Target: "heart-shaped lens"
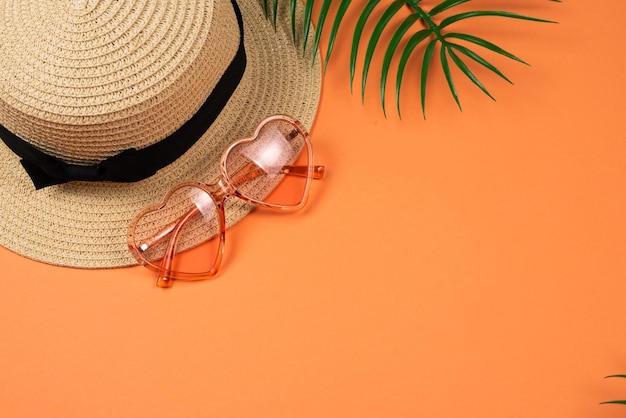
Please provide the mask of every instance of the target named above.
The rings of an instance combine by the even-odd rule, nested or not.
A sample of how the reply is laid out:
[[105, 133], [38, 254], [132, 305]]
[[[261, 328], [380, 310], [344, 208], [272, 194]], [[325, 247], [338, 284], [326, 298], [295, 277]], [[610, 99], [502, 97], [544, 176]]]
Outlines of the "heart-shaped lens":
[[263, 124], [255, 137], [238, 141], [229, 150], [225, 160], [225, 174], [228, 180], [235, 188], [239, 195], [252, 202], [288, 209], [300, 207], [304, 203], [310, 180], [312, 167], [310, 146], [302, 129], [293, 122], [283, 119], [272, 119]]
[[132, 224], [129, 234], [129, 245], [135, 257], [141, 263], [172, 278], [188, 279], [198, 275], [212, 274], [218, 266], [222, 251], [221, 225], [223, 225], [223, 213], [217, 206], [211, 194], [199, 185], [183, 184], [172, 190], [161, 204], [152, 206], [141, 212]]

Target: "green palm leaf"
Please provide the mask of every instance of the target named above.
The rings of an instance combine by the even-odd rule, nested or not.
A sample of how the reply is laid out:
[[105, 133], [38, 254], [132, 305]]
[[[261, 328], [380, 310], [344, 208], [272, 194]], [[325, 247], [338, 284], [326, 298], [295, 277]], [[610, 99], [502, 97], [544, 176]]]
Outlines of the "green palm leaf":
[[548, 20], [535, 18], [514, 13], [502, 11], [482, 10], [484, 11], [474, 11], [461, 13], [456, 15], [450, 16], [442, 20], [439, 25], [440, 30], [452, 24], [461, 20], [478, 17], [496, 16], [530, 21], [548, 23], [555, 23]]
[[[306, 50], [307, 41], [309, 32], [311, 25], [313, 8], [314, 4], [314, 0], [306, 0], [305, 5], [303, 29], [304, 30], [303, 35], [303, 50]], [[322, 24], [323, 26], [323, 21]]]
[[329, 36], [329, 39], [327, 48], [324, 68], [327, 68], [330, 57], [333, 50], [335, 41], [339, 28], [351, 2], [351, 0], [342, 0], [337, 10]]
[[368, 19], [373, 11], [380, 1], [381, 0], [369, 0], [367, 4], [360, 15], [355, 26], [351, 51], [350, 60], [350, 86], [352, 90], [353, 81], [356, 70], [357, 56], [362, 34]]
[[[296, 20], [296, 12], [297, 2], [300, 0], [290, 0], [290, 13], [291, 19], [292, 37], [294, 41], [295, 43], [296, 41], [296, 29], [297, 25]], [[274, 13], [275, 19], [277, 14], [277, 10], [275, 8]]]
[[324, 1], [321, 8], [317, 21], [317, 28], [315, 33], [313, 53], [313, 59], [315, 59], [319, 49], [319, 45], [322, 33], [322, 30], [328, 14], [332, 0], [322, 0]]
[[[420, 73], [421, 77], [420, 90], [420, 96], [422, 111], [423, 116], [425, 117], [426, 89], [427, 80], [431, 62], [434, 54], [434, 50], [436, 45], [436, 39], [432, 39], [427, 46], [425, 50]], [[399, 91], [397, 95], [398, 108], [399, 110]]]
[[481, 38], [472, 35], [459, 33], [448, 33], [445, 37], [447, 39], [451, 38], [460, 39], [465, 41], [482, 47], [501, 55], [524, 64], [529, 65], [525, 61], [518, 57], [508, 52], [494, 44]]
[[459, 68], [462, 72], [464, 74], [477, 86], [488, 96], [493, 100], [495, 100], [494, 98], [488, 91], [484, 86], [455, 52], [453, 48], [448, 44], [447, 51], [449, 56]]
[[[408, 60], [417, 46], [431, 34], [431, 30], [424, 29], [414, 35], [410, 38], [402, 52], [398, 67], [396, 78], [396, 103], [398, 114], [400, 114], [400, 91], [404, 73]], [[426, 48], [424, 57], [422, 61], [422, 69], [421, 73], [422, 87], [422, 105], [424, 104], [425, 98], [425, 82], [427, 78], [430, 62], [436, 44], [435, 39], [431, 40]], [[424, 107], [422, 107], [423, 111], [424, 113]]]
[[[380, 94], [381, 102], [384, 114], [386, 114], [385, 107], [385, 97], [388, 75], [391, 65], [392, 60], [396, 53], [396, 51], [402, 39], [414, 23], [419, 20], [419, 16], [415, 14], [411, 14], [402, 22], [394, 33], [386, 50], [382, 65], [381, 73]], [[429, 32], [428, 30], [423, 30], [422, 34], [424, 38], [428, 36]], [[421, 39], [416, 45], [421, 42]]]
[[461, 105], [453, 80], [452, 76], [447, 57], [447, 48], [443, 46], [440, 50], [440, 57], [442, 69], [450, 90], [454, 99], [458, 106], [461, 110]]
[[[420, 72], [410, 74], [419, 77], [421, 109], [424, 117], [428, 76], [435, 50], [439, 46], [439, 57], [447, 86], [460, 110], [460, 100], [453, 78], [453, 67], [455, 67], [487, 96], [494, 99], [485, 86], [474, 73], [470, 65], [486, 68], [492, 73], [512, 84], [510, 80], [494, 65], [478, 53], [475, 48], [485, 49], [500, 56], [525, 64], [522, 59], [489, 41], [470, 34], [448, 30], [458, 22], [469, 19], [494, 17], [544, 23], [554, 23], [548, 20], [507, 11], [493, 10], [481, 10], [454, 12], [455, 8], [472, 0], [444, 0], [429, 9], [422, 6], [421, 0], [369, 0], [364, 4], [360, 3], [361, 9], [353, 29], [349, 63], [350, 86], [351, 92], [359, 60], [360, 45], [367, 45], [362, 58], [361, 95], [364, 101], [365, 91], [374, 56], [379, 49], [385, 50], [381, 65], [380, 96], [382, 107], [385, 114], [385, 96], [389, 75], [397, 57], [396, 82], [396, 109], [400, 115], [400, 94], [403, 77], [408, 74], [407, 67], [412, 57], [422, 53]], [[333, 21], [329, 31], [324, 66], [325, 70], [340, 32], [345, 15], [352, 4], [352, 0], [341, 0], [331, 17], [333, 0], [304, 0], [302, 47], [305, 52], [314, 11], [318, 10], [312, 48], [313, 57], [317, 54], [327, 22]], [[275, 23], [282, 0], [262, 0], [266, 15], [272, 14]], [[296, 6], [301, 0], [289, 0], [293, 39], [296, 40], [297, 14]], [[388, 39], [387, 45], [381, 45], [381, 39]], [[319, 9], [314, 6], [321, 2]], [[383, 37], [388, 32], [391, 37]]]
[[500, 71], [492, 64], [478, 54], [462, 45], [450, 42], [449, 41], [448, 46], [452, 49], [463, 54], [476, 62], [482, 65], [511, 84], [513, 83]]
[[432, 17], [460, 4], [465, 3], [471, 1], [469, 0], [447, 0], [432, 8], [429, 13], [430, 17]]
[[362, 76], [362, 100], [364, 100], [365, 90], [367, 77], [372, 58], [377, 44], [383, 31], [389, 22], [393, 17], [405, 4], [404, 0], [396, 0], [387, 8], [379, 20], [374, 29], [370, 38], [364, 60]]

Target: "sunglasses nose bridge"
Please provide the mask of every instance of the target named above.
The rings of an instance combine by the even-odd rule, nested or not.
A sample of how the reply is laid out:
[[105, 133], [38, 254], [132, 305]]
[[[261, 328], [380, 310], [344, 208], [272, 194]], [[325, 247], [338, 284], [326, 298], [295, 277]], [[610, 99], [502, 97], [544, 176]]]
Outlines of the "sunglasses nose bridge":
[[212, 185], [212, 190], [210, 190], [213, 197], [218, 203], [224, 200], [225, 198], [234, 194], [236, 189], [230, 182], [226, 181], [226, 179], [222, 177], [219, 181]]

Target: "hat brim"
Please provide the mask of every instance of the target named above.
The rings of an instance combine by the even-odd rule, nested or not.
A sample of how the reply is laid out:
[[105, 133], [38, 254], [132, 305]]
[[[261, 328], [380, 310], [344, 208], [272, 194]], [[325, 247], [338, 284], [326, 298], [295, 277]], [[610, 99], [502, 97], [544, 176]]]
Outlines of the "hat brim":
[[[247, 65], [243, 78], [224, 109], [200, 140], [180, 158], [151, 177], [135, 183], [89, 182], [74, 182], [36, 190], [15, 154], [0, 141], [0, 245], [31, 259], [55, 265], [83, 268], [112, 268], [137, 264], [127, 248], [126, 239], [128, 224], [138, 211], [151, 204], [158, 202], [172, 186], [182, 181], [193, 179], [209, 183], [219, 175], [219, 162], [222, 152], [231, 141], [250, 135], [261, 120], [270, 115], [280, 113], [295, 117], [310, 129], [318, 107], [321, 88], [321, 70], [318, 58], [313, 64], [310, 55], [304, 55], [294, 44], [287, 10], [279, 10], [276, 29], [266, 17], [261, 4], [256, 0], [238, 0], [244, 22], [244, 34]], [[233, 199], [227, 207], [227, 225], [232, 225], [242, 219], [253, 207]]]

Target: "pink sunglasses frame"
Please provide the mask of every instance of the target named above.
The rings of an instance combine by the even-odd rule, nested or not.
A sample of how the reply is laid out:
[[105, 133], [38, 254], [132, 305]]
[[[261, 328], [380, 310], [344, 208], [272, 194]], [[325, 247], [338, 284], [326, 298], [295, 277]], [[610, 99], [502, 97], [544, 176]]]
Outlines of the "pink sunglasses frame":
[[[224, 254], [226, 229], [225, 212], [225, 203], [227, 198], [236, 197], [244, 201], [262, 207], [282, 211], [294, 211], [303, 208], [308, 200], [311, 180], [323, 179], [326, 167], [313, 165], [313, 147], [307, 131], [299, 121], [286, 115], [273, 115], [262, 120], [251, 137], [239, 139], [231, 143], [222, 154], [220, 161], [220, 177], [209, 184], [192, 180], [181, 182], [168, 191], [160, 203], [147, 207], [138, 213], [128, 226], [127, 241], [130, 252], [139, 264], [158, 274], [156, 285], [163, 288], [170, 287], [174, 279], [191, 281], [204, 280], [214, 277], [219, 270]], [[302, 198], [294, 205], [284, 205], [271, 203], [249, 197], [238, 191], [237, 186], [256, 177], [262, 173], [258, 167], [253, 171], [251, 163], [233, 175], [227, 173], [227, 162], [229, 154], [236, 146], [254, 141], [258, 138], [261, 131], [266, 125], [276, 121], [282, 121], [291, 124], [296, 132], [303, 137], [308, 157], [306, 165], [289, 165], [282, 167], [280, 174], [306, 177]], [[218, 237], [219, 241], [215, 259], [211, 268], [207, 272], [194, 273], [174, 271], [172, 265], [181, 231], [185, 224], [198, 213], [200, 209], [194, 208], [149, 238], [137, 244], [134, 237], [134, 232], [140, 219], [148, 213], [163, 208], [175, 191], [185, 187], [196, 187], [209, 195], [215, 203], [219, 227]], [[158, 265], [144, 258], [142, 254], [154, 245], [168, 239], [169, 235], [169, 239], [163, 259]]]

